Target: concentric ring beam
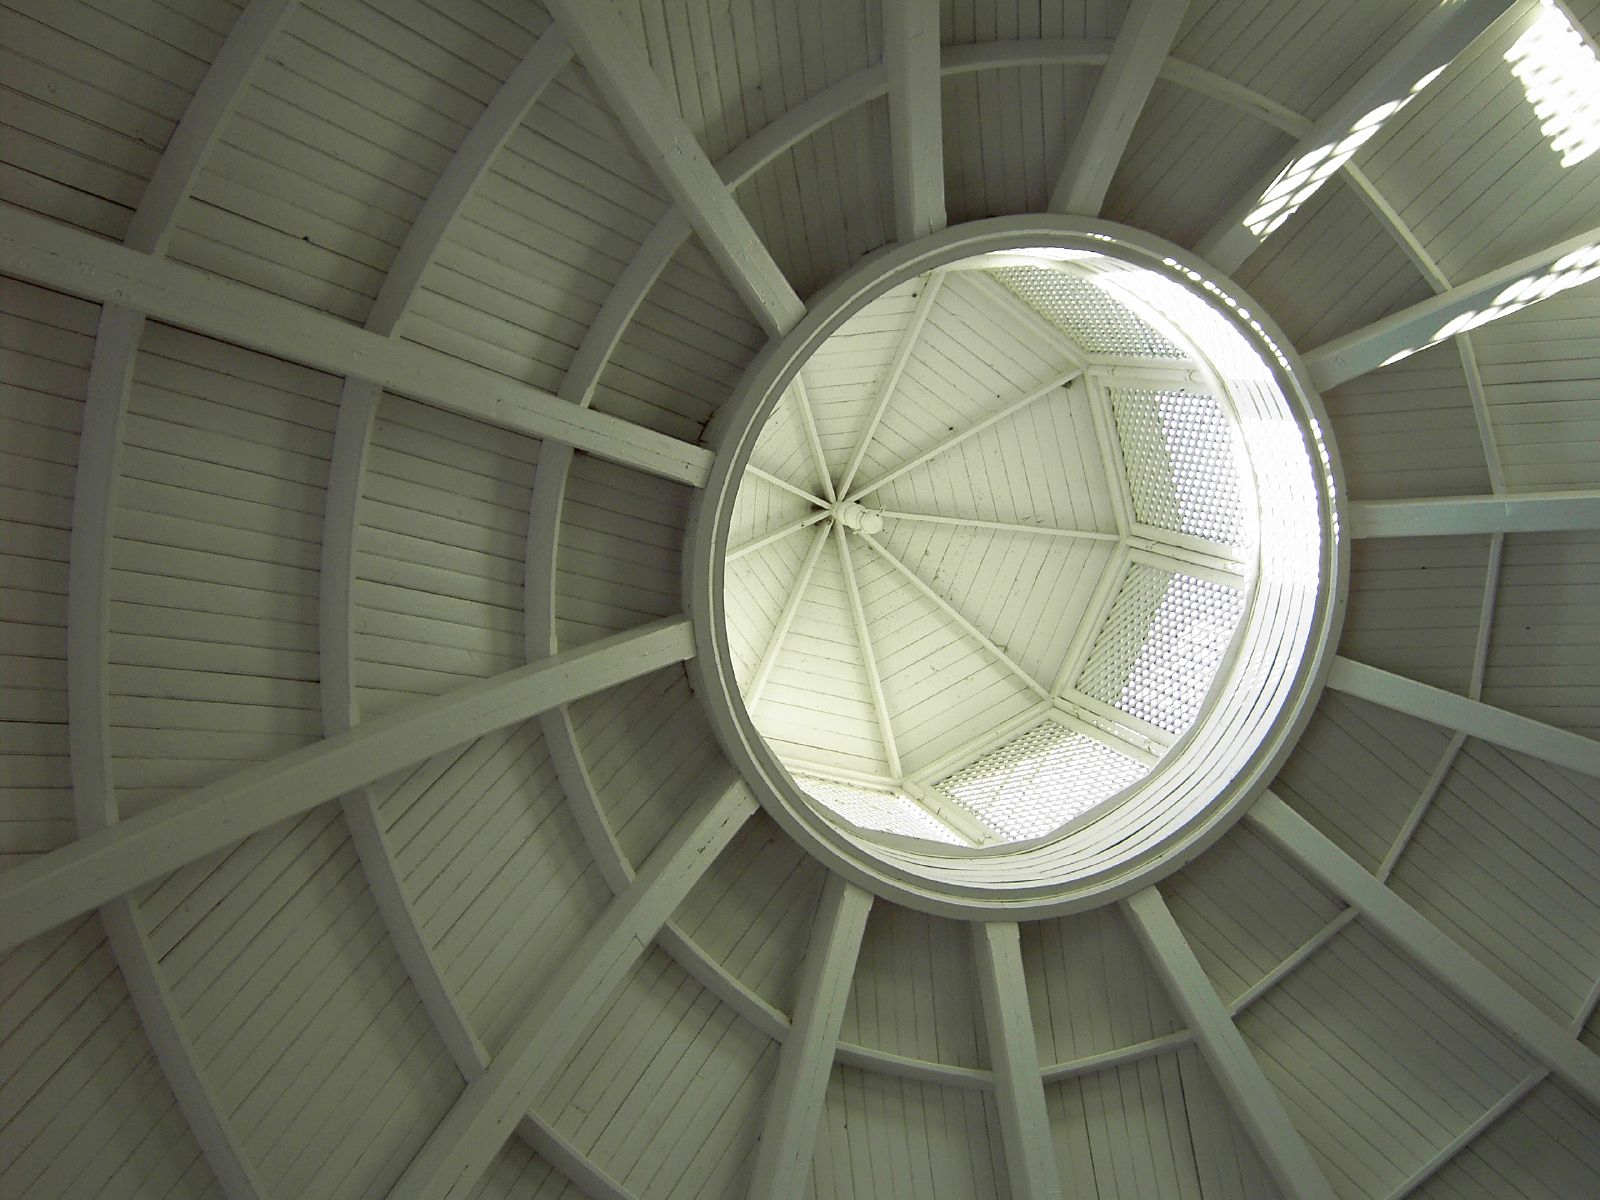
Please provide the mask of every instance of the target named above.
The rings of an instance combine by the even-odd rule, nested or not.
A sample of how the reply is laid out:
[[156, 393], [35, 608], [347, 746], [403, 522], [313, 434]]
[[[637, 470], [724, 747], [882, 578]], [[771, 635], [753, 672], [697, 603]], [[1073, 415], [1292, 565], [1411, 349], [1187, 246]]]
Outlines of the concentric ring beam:
[[678, 107], [657, 78], [641, 48], [610, 4], [576, 0], [550, 0], [549, 9], [572, 43], [573, 49], [650, 167], [700, 235], [712, 255], [769, 333], [786, 333], [804, 314], [804, 305], [738, 205], [735, 198], [678, 113]]
[[1061, 167], [1051, 195], [1049, 212], [1098, 217], [1114, 172], [1123, 155], [1135, 125], [1147, 101], [1188, 6], [1188, 0], [1133, 0], [1126, 12], [1107, 63], [1097, 83], [1079, 131]]
[[1322, 392], [1463, 332], [1478, 327], [1600, 276], [1600, 226], [1592, 228], [1443, 292], [1307, 352], [1303, 358], [1315, 386]]
[[1600, 530], [1600, 490], [1481, 496], [1461, 496], [1399, 500], [1352, 502], [1349, 506], [1349, 530], [1352, 537], [1411, 537]]
[[1452, 4], [1438, 4], [1323, 113], [1281, 162], [1243, 192], [1243, 197], [1196, 246], [1196, 251], [1228, 275], [1234, 274], [1265, 237], [1245, 223], [1285, 185], [1290, 174], [1305, 175], [1305, 181], [1287, 189], [1280, 208], [1273, 212], [1278, 225], [1288, 218], [1378, 127], [1413, 95], [1416, 88], [1448, 64], [1512, 6], [1512, 0], [1459, 0]]
[[1398, 712], [1402, 712], [1517, 752], [1541, 758], [1554, 764], [1600, 778], [1600, 741], [1546, 724], [1464, 696], [1340, 656], [1335, 659], [1327, 681], [1327, 686]]
[[0, 271], [52, 289], [104, 303], [118, 304], [158, 320], [331, 373], [368, 379], [390, 391], [503, 428], [563, 442], [612, 461], [697, 487], [705, 483], [712, 452], [609, 415], [579, 408], [537, 388], [407, 341], [381, 336], [305, 306], [234, 281], [128, 249], [5, 203], [0, 206]]
[[1316, 878], [1357, 909], [1372, 926], [1590, 1102], [1600, 1106], [1600, 1057], [1583, 1046], [1574, 1036], [1395, 893], [1274, 794], [1268, 791], [1249, 811], [1248, 820]]
[[1121, 902], [1123, 910], [1178, 1010], [1182, 1013], [1204, 1057], [1246, 1131], [1283, 1192], [1294, 1200], [1334, 1200], [1333, 1190], [1217, 994], [1157, 888], [1148, 887]]
[[883, 58], [887, 73], [893, 194], [897, 240], [905, 242], [936, 232], [946, 227], [940, 60], [940, 15], [937, 0], [883, 0]]
[[745, 785], [734, 783], [711, 792], [660, 842], [627, 890], [616, 897], [555, 972], [483, 1074], [468, 1084], [390, 1192], [390, 1200], [443, 1200], [470, 1195], [487, 1168], [576, 1043], [643, 956], [665, 922], [757, 808]]
[[828, 874], [800, 975], [794, 1021], [780, 1051], [778, 1067], [771, 1086], [748, 1194], [750, 1200], [797, 1200], [806, 1193], [826, 1090], [861, 942], [873, 897], [835, 873]]
[[155, 806], [127, 820], [42, 855], [0, 875], [0, 907], [8, 916], [0, 928], [0, 950], [8, 949], [79, 914], [154, 881], [188, 863], [408, 765], [497, 729], [691, 657], [694, 651], [691, 623], [679, 616], [598, 641], [578, 650], [550, 657], [409, 706]]

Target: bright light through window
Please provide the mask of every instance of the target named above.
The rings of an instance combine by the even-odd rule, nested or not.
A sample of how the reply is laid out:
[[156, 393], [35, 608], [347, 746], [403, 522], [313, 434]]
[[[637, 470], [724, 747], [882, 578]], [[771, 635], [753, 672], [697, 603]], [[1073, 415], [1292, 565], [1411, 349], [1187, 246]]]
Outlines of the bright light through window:
[[1540, 121], [1542, 131], [1566, 168], [1583, 161], [1600, 149], [1600, 60], [1562, 10], [1545, 0], [1543, 9], [1532, 27], [1518, 39], [1505, 56]]

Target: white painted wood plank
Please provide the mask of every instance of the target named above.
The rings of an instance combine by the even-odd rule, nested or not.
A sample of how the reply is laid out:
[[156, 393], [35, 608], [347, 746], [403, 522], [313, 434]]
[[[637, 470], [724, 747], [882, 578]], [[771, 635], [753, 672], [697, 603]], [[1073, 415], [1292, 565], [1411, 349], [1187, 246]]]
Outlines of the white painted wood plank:
[[119, 303], [158, 319], [323, 370], [370, 379], [402, 395], [535, 436], [552, 438], [615, 461], [698, 486], [709, 468], [710, 452], [607, 415], [583, 410], [542, 391], [416, 345], [379, 336], [295, 303], [179, 264], [162, 262], [7, 206], [0, 235], [0, 269], [86, 298]]
[[1592, 776], [1600, 777], [1600, 742], [1426, 684], [1339, 656], [1331, 669], [1327, 685], [1350, 694]]
[[838, 875], [829, 874], [817, 913], [801, 976], [794, 1022], [781, 1050], [777, 1072], [773, 1080], [749, 1190], [751, 1200], [796, 1200], [806, 1193], [826, 1086], [832, 1067], [839, 1030], [872, 897]]
[[664, 922], [756, 807], [742, 783], [711, 791], [654, 852], [642, 870], [552, 978], [484, 1074], [471, 1083], [391, 1191], [392, 1200], [407, 1200], [468, 1195], [522, 1116], [584, 1032], [595, 1013], [616, 992]]
[[1192, 1030], [1202, 1052], [1240, 1120], [1285, 1194], [1298, 1200], [1333, 1200], [1334, 1192], [1234, 1024], [1155, 887], [1149, 887], [1122, 902], [1122, 906], [1174, 1001]]
[[890, 130], [897, 240], [910, 241], [943, 229], [946, 223], [944, 193], [944, 162], [940, 91], [940, 35], [938, 10], [932, 0], [886, 0], [883, 6], [884, 64], [888, 74]]
[[2, 944], [11, 946], [78, 913], [160, 877], [182, 865], [399, 768], [492, 730], [689, 657], [693, 652], [691, 628], [685, 619], [674, 618], [543, 660], [378, 719], [157, 806], [106, 831], [85, 838], [5, 874], [0, 892], [10, 914]]
[[985, 923], [972, 925], [973, 948], [1001, 1120], [1011, 1194], [1019, 1200], [1056, 1200], [1063, 1194], [1054, 1152], [1017, 925], [1008, 923]]
[[1600, 529], [1600, 491], [1520, 493], [1509, 496], [1451, 496], [1411, 500], [1355, 501], [1350, 504], [1349, 530], [1352, 537], [1448, 536], [1466, 534], [1544, 532]]
[[1388, 939], [1476, 1009], [1592, 1103], [1600, 1104], [1600, 1058], [1447, 936], [1269, 791], [1251, 810], [1249, 820], [1360, 911]]
[[1132, 0], [1078, 132], [1057, 175], [1048, 209], [1053, 212], [1098, 217], [1113, 175], [1188, 8], [1188, 0]]

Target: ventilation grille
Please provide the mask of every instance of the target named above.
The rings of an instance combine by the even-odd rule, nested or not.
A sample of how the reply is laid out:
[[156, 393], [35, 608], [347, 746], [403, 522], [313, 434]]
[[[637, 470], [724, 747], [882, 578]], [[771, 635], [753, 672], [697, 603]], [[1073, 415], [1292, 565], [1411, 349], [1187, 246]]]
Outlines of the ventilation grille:
[[811, 798], [833, 811], [845, 820], [864, 829], [963, 846], [971, 845], [969, 841], [952, 830], [910, 798], [902, 794], [796, 774], [795, 783]]
[[1144, 776], [1147, 768], [1097, 741], [1048, 720], [940, 782], [938, 789], [1010, 841], [1038, 837], [1058, 828]]
[[1240, 590], [1140, 563], [1132, 564], [1076, 684], [1079, 691], [1171, 734], [1180, 734], [1196, 717], [1243, 612], [1244, 597]]
[[1177, 392], [1118, 390], [1111, 393], [1111, 405], [1136, 520], [1144, 524], [1235, 546], [1243, 545], [1243, 513], [1231, 438], [1221, 408], [1213, 397]]
[[1089, 353], [1148, 358], [1183, 359], [1184, 353], [1126, 307], [1089, 281], [1065, 272], [1031, 267], [1010, 267], [991, 272], [1007, 288], [1058, 327]]

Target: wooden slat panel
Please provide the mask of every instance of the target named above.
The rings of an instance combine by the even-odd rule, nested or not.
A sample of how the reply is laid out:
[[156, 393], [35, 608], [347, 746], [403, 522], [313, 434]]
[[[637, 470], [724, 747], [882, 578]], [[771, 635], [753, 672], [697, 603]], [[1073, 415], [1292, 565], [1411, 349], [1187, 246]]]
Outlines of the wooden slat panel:
[[588, 855], [546, 752], [537, 722], [528, 722], [484, 737], [374, 785], [379, 811], [415, 911], [447, 981], [490, 1053], [498, 1049], [553, 967], [599, 916], [610, 896]]
[[[114, 774], [125, 814], [314, 740], [321, 733], [315, 619], [323, 497], [339, 385], [328, 376], [164, 326], [150, 324], [136, 364], [121, 460], [124, 478], [112, 552], [109, 658], [114, 711], [111, 741]], [[141, 707], [141, 697], [186, 702], [180, 718], [175, 710]]]
[[1405, 899], [1557, 1020], [1569, 1020], [1600, 973], [1600, 787], [1595, 780], [1469, 739], [1397, 868], [1391, 884]]
[[401, 326], [403, 336], [555, 392], [585, 331], [640, 242], [667, 207], [657, 183], [579, 65], [570, 65], [547, 89], [497, 157], [464, 206], [421, 285], [414, 312]]
[[[1081, 915], [1021, 925], [1020, 933], [1040, 1061], [1045, 1067], [1147, 1040], [1176, 1031], [1181, 1023], [1164, 989], [1120, 913], [1110, 906]], [[1073, 1175], [1063, 1167], [1063, 1179]]]
[[766, 337], [696, 236], [691, 238], [678, 250], [625, 329], [595, 391], [595, 408], [686, 440], [698, 440], [705, 422], [729, 392]]
[[96, 916], [89, 915], [16, 947], [0, 965], [1, 1072], [5, 1101], [0, 1111], [0, 1144], [4, 1145], [0, 1190], [17, 1200], [75, 1200], [114, 1195], [134, 1200], [221, 1199], [222, 1195], [156, 1062]]
[[1185, 1048], [1175, 1056], [1188, 1103], [1188, 1122], [1196, 1169], [1205, 1200], [1267, 1200], [1282, 1194], [1198, 1048]]
[[752, 818], [682, 904], [675, 920], [682, 931], [750, 990], [787, 1015], [794, 1012], [801, 965], [811, 932], [826, 872], [821, 863], [801, 850], [764, 812]]
[[1236, 997], [1268, 974], [1339, 912], [1343, 906], [1304, 874], [1254, 831], [1240, 826], [1194, 863], [1162, 883], [1161, 889], [1182, 932], [1224, 1001]]
[[1600, 1116], [1556, 1082], [1545, 1082], [1469, 1144], [1415, 1194], [1418, 1200], [1470, 1200], [1491, 1195], [1508, 1200], [1558, 1200], [1600, 1192]]
[[761, 1101], [777, 1062], [777, 1046], [696, 984], [659, 949], [652, 949], [595, 1023], [533, 1108], [550, 1113], [553, 1126], [609, 1175], [644, 1199], [742, 1195], [760, 1128]]
[[1368, 870], [1377, 871], [1450, 742], [1450, 734], [1439, 727], [1329, 689], [1324, 693], [1307, 727], [1272, 786], [1276, 793]]
[[1436, 686], [1464, 694], [1470, 680], [1487, 563], [1488, 539], [1481, 537], [1439, 538], [1422, 542], [1394, 539], [1365, 539], [1352, 546], [1349, 606], [1339, 652], [1347, 657]]
[[362, 713], [372, 716], [522, 664], [522, 577], [528, 510], [540, 443], [400, 398], [383, 396], [373, 430], [356, 537], [355, 586], [355, 676]]
[[723, 756], [680, 668], [639, 678], [617, 689], [586, 698], [571, 706], [578, 744], [611, 828], [635, 868], [704, 793], [707, 778]]
[[932, 917], [895, 905], [876, 903], [869, 915], [839, 1039], [882, 1049], [896, 1054], [967, 1067], [987, 1067], [988, 1053], [971, 959], [970, 931], [960, 922]]
[[1563, 167], [1541, 131], [1538, 117], [1505, 57], [1545, 8], [1525, 3], [1462, 53], [1421, 95], [1357, 153], [1355, 160], [1385, 195], [1452, 281], [1462, 281], [1577, 234], [1590, 224], [1600, 200], [1600, 157]]
[[289, 1194], [327, 1197], [384, 1194], [463, 1084], [390, 942], [337, 809], [326, 805], [183, 869], [148, 890], [139, 902], [158, 961], [207, 1075], [265, 1185]]
[[1509, 490], [1600, 488], [1600, 416], [1593, 403], [1600, 390], [1600, 288], [1600, 281], [1572, 289], [1475, 331], [1472, 335]]
[[998, 1114], [989, 1093], [943, 1088], [836, 1065], [829, 1081], [812, 1173], [812, 1192], [821, 1200], [848, 1200], [868, 1194], [878, 1200], [922, 1200], [926, 1197], [998, 1200], [1008, 1194]]
[[1433, 290], [1410, 258], [1349, 186], [1327, 186], [1304, 205], [1257, 251], [1234, 277], [1273, 315], [1297, 347], [1313, 348], [1432, 295]]
[[777, 629], [785, 605], [798, 581], [810, 542], [818, 535], [812, 530], [795, 534], [756, 553], [728, 565], [724, 585], [728, 610], [739, 614], [739, 620], [729, 622], [729, 636], [736, 674], [742, 686], [748, 686]]
[[98, 313], [96, 306], [6, 278], [0, 289], [0, 448], [0, 609], [5, 621], [0, 638], [0, 765], [0, 863], [53, 849], [75, 835], [67, 739], [67, 577], [75, 473], [86, 383]]
[[588, 1200], [582, 1191], [519, 1139], [513, 1137], [500, 1151], [472, 1194], [474, 1200]]
[[1506, 541], [1483, 699], [1514, 712], [1592, 737], [1600, 737], [1600, 625], [1595, 602], [1600, 579], [1600, 536], [1592, 531], [1538, 535], [1509, 535]]
[[569, 648], [681, 611], [679, 562], [690, 489], [579, 454], [573, 461], [569, 477], [557, 547], [556, 616], [561, 647]]
[[1455, 999], [1358, 921], [1244, 1014], [1238, 1026], [1336, 1189], [1344, 1195], [1385, 1195], [1527, 1073], [1531, 1063]]
[[[173, 257], [356, 321], [363, 319], [406, 230], [462, 137], [534, 39], [535, 29], [512, 23], [477, 5], [461, 6], [454, 21], [445, 22], [417, 0], [379, 8], [354, 0], [299, 4], [228, 122], [189, 199], [180, 211], [172, 246]], [[524, 19], [532, 27], [543, 23], [531, 10]]]
[[180, 116], [234, 21], [239, 6], [226, 0], [189, 0], [169, 6], [67, 0], [18, 0], [3, 17], [6, 33], [0, 68], [9, 89], [0, 126], [5, 129], [6, 159], [0, 170], [0, 198], [120, 240]]
[[1489, 493], [1491, 485], [1459, 351], [1454, 343], [1449, 341], [1327, 390], [1324, 396], [1353, 498], [1374, 499]]

